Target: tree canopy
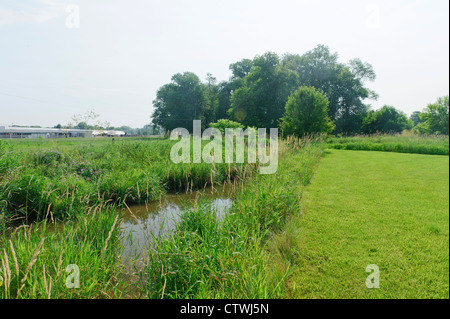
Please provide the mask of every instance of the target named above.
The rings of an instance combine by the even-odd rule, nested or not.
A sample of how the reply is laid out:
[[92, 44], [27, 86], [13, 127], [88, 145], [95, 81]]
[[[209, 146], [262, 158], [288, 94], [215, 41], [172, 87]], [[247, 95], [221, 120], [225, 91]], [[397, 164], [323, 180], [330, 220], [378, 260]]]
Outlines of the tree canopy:
[[449, 96], [448, 96], [439, 97], [435, 103], [428, 104], [426, 108], [422, 112], [418, 114], [420, 121], [415, 128], [416, 132], [423, 134], [440, 134], [449, 135]]
[[377, 94], [367, 87], [367, 83], [375, 80], [376, 75], [371, 64], [358, 58], [351, 59], [348, 63], [340, 63], [338, 53], [330, 51], [326, 45], [319, 45], [313, 49], [301, 55], [288, 53], [280, 56], [273, 52], [267, 52], [252, 59], [245, 58], [229, 65], [231, 75], [228, 80], [219, 82], [212, 74], [208, 73], [204, 82], [193, 72], [178, 73], [172, 76], [171, 82], [164, 85], [158, 90], [156, 98], [153, 102], [154, 110], [152, 116], [153, 124], [166, 130], [182, 127], [191, 131], [193, 120], [201, 120], [203, 128], [222, 119], [230, 120], [241, 124], [245, 127], [258, 127], [263, 128], [280, 127], [281, 123], [287, 123], [286, 117], [288, 98], [301, 87], [315, 88], [328, 99], [327, 114], [330, 121], [334, 123], [334, 129], [332, 133], [344, 135], [400, 132], [405, 129], [416, 127], [416, 131], [429, 134], [436, 132], [448, 135], [448, 96], [431, 105], [423, 112], [415, 112], [409, 120], [405, 114], [390, 106], [386, 106], [376, 111], [365, 101], [378, 99]]
[[368, 98], [373, 99], [377, 99], [377, 94], [366, 87], [364, 82], [376, 80], [375, 72], [370, 64], [357, 58], [353, 59], [347, 64], [338, 62], [338, 54], [330, 52], [329, 47], [320, 45], [302, 55], [292, 54], [286, 54], [283, 58], [283, 64], [289, 68], [296, 71], [299, 76], [299, 84], [311, 86], [321, 90], [328, 98], [330, 102], [328, 113], [330, 117], [336, 124], [336, 133], [352, 134], [358, 132], [363, 119], [367, 113], [367, 107], [362, 101]]
[[205, 95], [204, 88], [198, 76], [191, 72], [186, 72], [182, 74], [178, 73], [172, 76], [172, 82], [164, 85], [158, 90], [156, 98], [153, 102], [155, 109], [153, 113], [153, 123], [162, 127], [167, 130], [172, 130], [178, 127], [183, 127], [191, 131], [193, 127], [193, 120], [200, 119], [205, 115], [207, 108], [207, 101]]
[[361, 133], [367, 134], [384, 133], [401, 133], [403, 130], [413, 128], [407, 117], [404, 113], [398, 110], [394, 107], [385, 105], [379, 110], [371, 110], [364, 119], [362, 125], [361, 129]]
[[[247, 126], [265, 127], [268, 128], [277, 126], [277, 122], [283, 115], [287, 99], [290, 93], [298, 87], [298, 76], [292, 71], [281, 65], [279, 57], [275, 53], [269, 52], [261, 56], [256, 56], [251, 63], [245, 64], [252, 67], [245, 72], [239, 72], [239, 76], [242, 80], [241, 86], [234, 91], [231, 97], [231, 105], [228, 113], [234, 121], [238, 121]], [[230, 68], [234, 70], [234, 64]], [[246, 74], [242, 79], [240, 76]]]

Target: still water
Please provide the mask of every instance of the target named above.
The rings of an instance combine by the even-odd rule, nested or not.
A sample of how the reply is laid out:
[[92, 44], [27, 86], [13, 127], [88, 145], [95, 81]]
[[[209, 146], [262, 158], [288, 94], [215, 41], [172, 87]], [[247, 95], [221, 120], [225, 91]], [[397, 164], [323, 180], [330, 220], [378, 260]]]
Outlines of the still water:
[[211, 201], [211, 204], [219, 219], [228, 211], [231, 209], [233, 203], [232, 196], [236, 189], [235, 185], [230, 183], [216, 188], [211, 187], [196, 191], [178, 194], [168, 194], [159, 201], [138, 205], [133, 205], [123, 210], [123, 222], [121, 228], [124, 250], [123, 257], [128, 257], [140, 255], [145, 250], [149, 249], [153, 241], [153, 236], [157, 237], [171, 232], [185, 209], [194, 206], [197, 201], [201, 199], [207, 199]]

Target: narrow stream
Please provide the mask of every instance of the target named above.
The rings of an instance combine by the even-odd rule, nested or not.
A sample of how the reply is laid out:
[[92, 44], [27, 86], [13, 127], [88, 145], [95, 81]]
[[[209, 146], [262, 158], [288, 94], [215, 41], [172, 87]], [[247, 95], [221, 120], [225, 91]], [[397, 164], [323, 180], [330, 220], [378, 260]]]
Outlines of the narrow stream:
[[210, 187], [200, 190], [187, 193], [177, 194], [168, 194], [159, 202], [154, 202], [141, 205], [133, 205], [123, 210], [123, 220], [121, 229], [122, 235], [122, 242], [124, 246], [124, 251], [122, 255], [125, 258], [139, 255], [145, 250], [150, 249], [149, 245], [153, 242], [153, 236], [158, 237], [162, 234], [169, 232], [173, 229], [184, 209], [194, 206], [195, 202], [201, 198], [210, 200], [219, 218], [231, 209], [233, 202], [232, 198], [235, 188], [233, 184], [229, 183], [213, 189]]

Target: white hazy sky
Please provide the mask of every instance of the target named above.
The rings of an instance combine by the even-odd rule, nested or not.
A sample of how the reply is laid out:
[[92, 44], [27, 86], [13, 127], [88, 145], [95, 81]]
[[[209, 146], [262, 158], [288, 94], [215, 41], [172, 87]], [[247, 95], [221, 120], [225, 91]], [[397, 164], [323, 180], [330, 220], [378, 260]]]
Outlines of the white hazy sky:
[[204, 81], [209, 71], [219, 80], [227, 80], [231, 74], [228, 68], [229, 64], [267, 52], [303, 54], [320, 44], [327, 45], [332, 52], [338, 52], [341, 63], [356, 58], [371, 63], [377, 76], [377, 80], [367, 85], [381, 96], [378, 101], [367, 101], [376, 109], [386, 104], [392, 105], [408, 114], [423, 107], [449, 92], [449, 0], [367, 0], [279, 0], [275, 1], [257, 0], [163, 0], [76, 0], [68, 1], [46, 0], [0, 0], [0, 125], [32, 125], [51, 126], [70, 123], [73, 114], [82, 114], [93, 109], [114, 126], [126, 125], [140, 127], [149, 122], [153, 110], [152, 102], [159, 87], [169, 82], [172, 75], [179, 72], [192, 71]]

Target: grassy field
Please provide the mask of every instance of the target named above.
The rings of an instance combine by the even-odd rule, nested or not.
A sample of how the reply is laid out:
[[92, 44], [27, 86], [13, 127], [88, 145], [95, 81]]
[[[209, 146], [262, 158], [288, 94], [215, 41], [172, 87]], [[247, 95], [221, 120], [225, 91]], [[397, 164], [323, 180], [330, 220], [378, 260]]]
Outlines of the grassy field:
[[[181, 192], [231, 180], [241, 180], [252, 175], [258, 164], [173, 164], [169, 156], [171, 148], [177, 141], [151, 138], [143, 139], [136, 138], [124, 139], [97, 138], [93, 139], [31, 139], [0, 141], [0, 298], [103, 298], [127, 296], [130, 286], [128, 279], [125, 284], [118, 279], [129, 275], [122, 272], [120, 232], [121, 215], [117, 209], [127, 203], [143, 203], [157, 200], [168, 192]], [[65, 270], [70, 264], [77, 264], [82, 280], [81, 288], [67, 289], [65, 281], [69, 275]]]
[[390, 135], [375, 135], [365, 136], [343, 137], [329, 137], [326, 142], [326, 147], [334, 149], [355, 150], [378, 151], [388, 152], [409, 153], [439, 155], [449, 155], [449, 136], [422, 136], [404, 133], [406, 134]]
[[[168, 156], [175, 141], [164, 139], [104, 139], [17, 140], [0, 142], [0, 298], [403, 298], [448, 298], [449, 285], [448, 156], [393, 153], [388, 146], [385, 152], [326, 150], [332, 143], [321, 143], [320, 139], [291, 139], [280, 141], [278, 172], [272, 175], [257, 175], [257, 164], [173, 164]], [[172, 233], [152, 240], [153, 246], [136, 260], [136, 267], [123, 263], [120, 227], [122, 219], [118, 209], [125, 203], [142, 203], [159, 199], [168, 192], [183, 192], [210, 184], [217, 185], [226, 181], [242, 185], [234, 195], [232, 209], [220, 218], [209, 200], [200, 199], [184, 212]], [[407, 145], [412, 150], [425, 143], [448, 149], [448, 139], [385, 137], [379, 142], [354, 138], [364, 145]], [[380, 289], [365, 288], [366, 268], [370, 264], [378, 264], [381, 274]], [[70, 264], [76, 264], [80, 271], [80, 288], [67, 289]]]
[[281, 231], [290, 217], [299, 211], [302, 192], [311, 179], [318, 165], [322, 152], [322, 146], [315, 141], [293, 140], [280, 144], [280, 159], [277, 173], [273, 175], [256, 175], [247, 181], [235, 197], [232, 210], [219, 221], [214, 210], [208, 203], [200, 203], [195, 207], [186, 211], [173, 234], [155, 240], [154, 248], [149, 250], [145, 268], [140, 276], [148, 278], [143, 290], [143, 295], [152, 298], [239, 298], [253, 299], [278, 298], [282, 295], [285, 280], [290, 270], [286, 267], [272, 268], [268, 244], [273, 235]]
[[[251, 174], [258, 165], [250, 164], [173, 164], [167, 155], [174, 142], [167, 140], [117, 140], [113, 143], [110, 139], [84, 140], [21, 140], [2, 144], [1, 162], [0, 200], [4, 225], [0, 243], [2, 248], [0, 273], [1, 279], [0, 298], [108, 298], [114, 297], [181, 298], [208, 298], [225, 297], [270, 298], [281, 294], [286, 271], [268, 272], [265, 246], [272, 234], [280, 230], [289, 216], [298, 211], [301, 192], [312, 176], [319, 162], [322, 151], [319, 141], [293, 139], [280, 145], [280, 161], [278, 173], [273, 175]], [[247, 180], [246, 185], [236, 197], [232, 212], [219, 221], [208, 201], [200, 201], [198, 205], [186, 211], [172, 237], [155, 238], [153, 248], [138, 262], [144, 262], [145, 267], [136, 273], [124, 272], [120, 256], [123, 249], [120, 244], [118, 229], [121, 219], [114, 207], [125, 202], [155, 199], [169, 191], [184, 191], [210, 183], [219, 183], [231, 180], [237, 183]], [[71, 264], [79, 265], [82, 278], [81, 289], [66, 289], [66, 267]], [[31, 215], [39, 216], [41, 221], [29, 225], [29, 221], [8, 236], [5, 229], [13, 229], [7, 217]], [[128, 278], [125, 285], [120, 278]]]
[[55, 219], [66, 220], [85, 213], [88, 208], [108, 201], [121, 205], [157, 200], [167, 192], [183, 192], [189, 189], [203, 188], [205, 186], [251, 175], [255, 170], [258, 164], [217, 164], [213, 167], [209, 163], [191, 164], [174, 164], [170, 159], [170, 149], [177, 141], [154, 138], [138, 138], [122, 139], [99, 138], [95, 139], [27, 139], [7, 141], [0, 141], [0, 216], [7, 218], [43, 219], [50, 216]]
[[[304, 198], [302, 215], [292, 219], [286, 229], [299, 231], [295, 240], [290, 247], [296, 250], [295, 270], [289, 280], [284, 297], [291, 298], [449, 298], [449, 157], [437, 156], [359, 151], [343, 151], [333, 150], [327, 152], [312, 183], [307, 189]], [[366, 266], [376, 264], [380, 270], [380, 289], [366, 289]]]

